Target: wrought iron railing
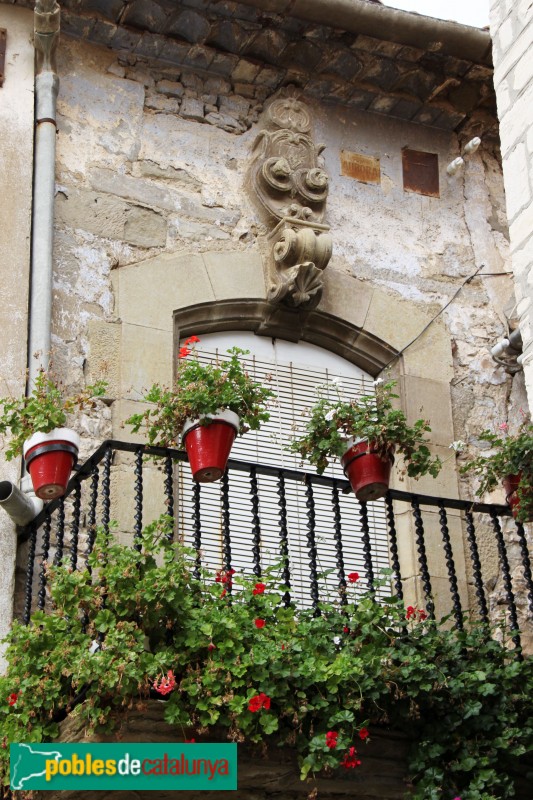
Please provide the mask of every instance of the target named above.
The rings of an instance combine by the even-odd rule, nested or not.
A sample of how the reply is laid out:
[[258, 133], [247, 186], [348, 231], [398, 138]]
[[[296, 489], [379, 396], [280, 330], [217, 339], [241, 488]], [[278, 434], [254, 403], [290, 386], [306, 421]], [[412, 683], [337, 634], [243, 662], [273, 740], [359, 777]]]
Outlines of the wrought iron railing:
[[[379, 564], [383, 565], [383, 552], [377, 552], [374, 524], [384, 525], [392, 589], [400, 598], [410, 600], [416, 583], [423, 593], [428, 616], [435, 618], [437, 593], [441, 608], [449, 609], [457, 627], [462, 627], [466, 609], [488, 622], [490, 614], [487, 579], [494, 583], [494, 559], [499, 560], [498, 581], [514, 643], [520, 646], [516, 590], [526, 595], [528, 610], [533, 613], [533, 584], [528, 546], [523, 525], [512, 520], [508, 507], [390, 490], [382, 503], [382, 517], [376, 517], [371, 504], [359, 503], [351, 492], [347, 481], [302, 471], [231, 460], [220, 484], [210, 485], [211, 509], [214, 491], [219, 503], [218, 529], [220, 569], [232, 569], [236, 555], [259, 578], [267, 562], [275, 557], [282, 563], [282, 580], [287, 588], [283, 602], [293, 602], [298, 584], [299, 600], [320, 611], [321, 598], [334, 588], [340, 603], [347, 603], [348, 574], [354, 563], [346, 566], [347, 551], [359, 559], [362, 588], [380, 595]], [[176, 519], [176, 533], [195, 549], [198, 574], [205, 559], [206, 526], [212, 536], [212, 517], [207, 527], [201, 510], [206, 487], [191, 480], [185, 452], [108, 440], [73, 474], [64, 497], [50, 502], [22, 534], [29, 544], [23, 618], [27, 623], [34, 608], [47, 608], [47, 562], [65, 563], [74, 569], [83, 566], [94, 544], [98, 525], [109, 531], [116, 504], [124, 501], [124, 477], [131, 488], [132, 505], [125, 503], [130, 520], [122, 525], [131, 532], [131, 545], [138, 546], [146, 515], [146, 501], [153, 503], [154, 470], [145, 457], [156, 457], [161, 467], [161, 511]], [[269, 517], [269, 549], [265, 548], [265, 517]], [[233, 487], [236, 482], [239, 486], [237, 523]], [[113, 465], [119, 458], [132, 460], [131, 465]], [[145, 484], [146, 470], [150, 469], [150, 496]], [[112, 484], [120, 477], [118, 494]], [[331, 568], [322, 571], [324, 558]], [[290, 504], [299, 503], [296, 515]], [[464, 554], [464, 540], [468, 546], [468, 558]], [[294, 548], [293, 536], [298, 537], [298, 548]], [[188, 496], [185, 512], [182, 500]], [[249, 487], [244, 498], [243, 486]]]

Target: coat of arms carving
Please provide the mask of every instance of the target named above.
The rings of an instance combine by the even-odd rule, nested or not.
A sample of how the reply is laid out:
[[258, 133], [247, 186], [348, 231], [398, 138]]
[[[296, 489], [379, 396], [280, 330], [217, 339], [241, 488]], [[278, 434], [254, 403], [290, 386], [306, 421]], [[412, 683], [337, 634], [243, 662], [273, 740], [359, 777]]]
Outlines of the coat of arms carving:
[[255, 195], [269, 221], [274, 227], [269, 237], [272, 241], [272, 256], [268, 276], [268, 299], [273, 303], [308, 309], [316, 307], [321, 297], [323, 285], [323, 271], [331, 258], [332, 242], [328, 226], [322, 223], [328, 191], [329, 180], [321, 156], [324, 145], [315, 145], [311, 135], [311, 117], [304, 103], [293, 97], [276, 98], [268, 107], [265, 116], [265, 129], [260, 132], [254, 143], [251, 177]]

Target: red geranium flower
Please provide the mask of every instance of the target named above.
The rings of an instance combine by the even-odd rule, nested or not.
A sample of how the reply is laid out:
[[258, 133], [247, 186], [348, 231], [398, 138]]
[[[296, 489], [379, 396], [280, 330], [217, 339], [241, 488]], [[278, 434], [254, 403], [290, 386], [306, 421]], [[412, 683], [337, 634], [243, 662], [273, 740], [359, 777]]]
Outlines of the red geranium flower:
[[417, 609], [412, 606], [408, 606], [406, 612], [406, 616], [407, 620], [412, 619], [416, 619], [418, 615], [418, 621], [423, 621], [427, 619], [428, 616], [424, 609]]
[[258, 629], [262, 629], [265, 625], [266, 624], [264, 619], [263, 619], [257, 618], [259, 619], [255, 619], [254, 623], [255, 625]]
[[225, 590], [224, 588], [220, 596], [222, 598], [224, 598], [226, 596], [227, 592], [226, 588]]
[[350, 628], [348, 626], [344, 626], [343, 629], [343, 633], [347, 634], [350, 633]]
[[341, 766], [348, 768], [355, 768], [361, 765], [361, 761], [357, 757], [357, 752], [355, 747], [351, 746], [341, 762]]
[[227, 570], [217, 570], [216, 575], [215, 582], [225, 584], [229, 587], [233, 586], [232, 585], [232, 577], [235, 573], [235, 569], [231, 569]]
[[364, 741], [364, 740], [368, 738], [370, 734], [369, 733], [368, 729], [364, 728], [360, 729], [359, 734], [360, 739]]
[[327, 748], [333, 749], [337, 747], [338, 732], [332, 731], [328, 731], [325, 736]]
[[153, 687], [158, 693], [162, 695], [166, 695], [170, 693], [176, 686], [176, 682], [175, 677], [172, 670], [168, 670], [167, 677], [163, 676], [159, 679], [153, 682]]
[[259, 582], [260, 583], [256, 583], [252, 593], [254, 595], [258, 595], [263, 594], [266, 588], [266, 584]]
[[186, 358], [190, 353], [191, 352], [189, 348], [185, 346], [182, 346], [179, 351], [178, 357], [181, 359]]
[[358, 581], [360, 576], [357, 572], [350, 572], [347, 577], [350, 583], [354, 583]]
[[184, 739], [184, 743], [196, 743], [195, 737], [190, 739]]
[[185, 340], [185, 343], [184, 341], [185, 346], [199, 342], [200, 340], [196, 335], [192, 335], [192, 336]]
[[250, 698], [248, 706], [249, 711], [254, 713], [262, 709], [269, 710], [271, 702], [271, 698], [262, 692], [261, 693]]
[[216, 650], [216, 645], [212, 642], [210, 642], [207, 647], [208, 651], [213, 651], [215, 648]]
[[9, 706], [13, 706], [16, 704], [17, 700], [21, 693], [12, 693], [8, 696], [7, 701]]

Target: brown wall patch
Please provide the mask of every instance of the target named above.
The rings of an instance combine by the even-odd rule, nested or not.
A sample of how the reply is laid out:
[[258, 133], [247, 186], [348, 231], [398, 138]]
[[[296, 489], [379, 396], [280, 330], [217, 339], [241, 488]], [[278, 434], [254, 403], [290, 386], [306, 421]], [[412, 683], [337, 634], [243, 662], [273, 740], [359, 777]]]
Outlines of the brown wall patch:
[[432, 197], [439, 197], [439, 181], [438, 158], [437, 154], [405, 148], [402, 151], [403, 181], [404, 191], [413, 192]]
[[380, 159], [344, 150], [341, 150], [340, 154], [341, 160], [341, 174], [358, 180], [367, 183], [380, 183]]

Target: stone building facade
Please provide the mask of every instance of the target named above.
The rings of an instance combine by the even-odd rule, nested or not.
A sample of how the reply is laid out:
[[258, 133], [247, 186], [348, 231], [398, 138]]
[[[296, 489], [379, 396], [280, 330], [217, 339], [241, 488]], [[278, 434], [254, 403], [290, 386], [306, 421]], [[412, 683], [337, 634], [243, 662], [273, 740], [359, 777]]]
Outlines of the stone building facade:
[[[61, 4], [61, 33], [55, 55], [59, 79], [51, 335], [53, 368], [69, 388], [102, 376], [110, 383], [106, 407], [79, 420], [85, 458], [104, 437], [131, 438], [122, 425], [152, 381], [170, 382], [179, 336], [235, 331], [317, 347], [340, 356], [375, 378], [389, 366], [401, 388], [401, 404], [411, 419], [427, 416], [433, 428], [432, 447], [445, 461], [438, 480], [404, 481], [401, 487], [443, 497], [471, 497], [476, 486], [459, 475], [452, 440], [475, 442], [480, 430], [508, 420], [513, 425], [526, 403], [523, 373], [511, 376], [491, 358], [490, 347], [508, 333], [518, 298], [514, 296], [488, 33], [389, 9], [373, 2], [250, 0], [240, 3], [202, 0], [111, 2], [67, 0]], [[3, 287], [7, 293], [16, 276], [22, 290], [5, 295], [11, 335], [0, 347], [1, 367], [14, 394], [24, 385], [29, 267], [29, 210], [31, 189], [33, 20], [32, 2], [0, 4], [0, 24], [7, 32], [7, 59], [1, 98], [24, 97], [24, 105], [0, 105], [1, 145], [8, 202], [0, 213], [13, 215], [1, 226], [11, 258]], [[14, 578], [15, 531], [4, 518], [1, 600], [8, 625]], [[295, 176], [303, 157], [276, 147], [260, 156], [258, 150], [275, 131], [302, 137], [309, 179], [304, 187]], [[471, 593], [460, 520], [450, 522], [463, 598]], [[475, 136], [482, 142], [453, 175], [447, 169]], [[405, 557], [415, 599], [419, 590], [415, 556], [407, 544]], [[497, 555], [488, 547], [483, 556], [497, 577]], [[116, 503], [131, 501], [118, 476]], [[147, 515], [162, 510], [155, 490], [148, 504]], [[437, 595], [446, 574], [433, 575]], [[2, 473], [16, 477], [12, 463]]]

